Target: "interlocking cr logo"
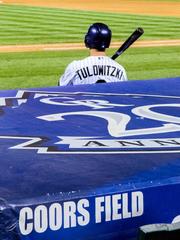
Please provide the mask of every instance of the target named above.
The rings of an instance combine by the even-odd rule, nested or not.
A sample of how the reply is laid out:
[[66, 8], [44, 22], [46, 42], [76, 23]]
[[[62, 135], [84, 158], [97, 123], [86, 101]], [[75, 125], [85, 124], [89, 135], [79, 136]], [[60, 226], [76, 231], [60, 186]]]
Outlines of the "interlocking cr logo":
[[[168, 151], [179, 152], [180, 140], [177, 135], [180, 130], [180, 117], [178, 116], [180, 105], [179, 101], [180, 97], [172, 96], [133, 94], [123, 94], [80, 92], [69, 93], [34, 91], [19, 91], [15, 98], [0, 98], [0, 106], [6, 106], [8, 109], [7, 114], [5, 107], [3, 117], [8, 117], [9, 111], [16, 116], [20, 111], [24, 112], [26, 108], [33, 108], [33, 115], [30, 113], [32, 128], [32, 134], [26, 135], [20, 131], [22, 136], [7, 135], [9, 136], [0, 135], [0, 138], [9, 139], [24, 140], [24, 142], [11, 147], [17, 149], [37, 149], [39, 153], [85, 153], [115, 153], [119, 152], [123, 153], [144, 152], [142, 153]], [[39, 132], [33, 125], [41, 126]], [[26, 119], [22, 122], [26, 125]], [[35, 137], [33, 130], [37, 133]]]

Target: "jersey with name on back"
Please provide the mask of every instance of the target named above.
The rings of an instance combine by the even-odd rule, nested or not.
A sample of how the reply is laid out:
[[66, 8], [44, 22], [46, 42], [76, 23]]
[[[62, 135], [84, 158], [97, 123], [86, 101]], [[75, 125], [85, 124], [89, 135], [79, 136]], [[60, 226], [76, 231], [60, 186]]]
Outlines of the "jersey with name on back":
[[64, 74], [62, 76], [59, 81], [59, 85], [62, 86], [70, 85], [89, 84], [93, 84], [99, 82], [110, 82], [127, 81], [127, 77], [125, 69], [119, 64], [117, 62], [106, 56], [90, 56], [82, 60], [80, 60], [74, 61], [68, 65], [66, 69]]

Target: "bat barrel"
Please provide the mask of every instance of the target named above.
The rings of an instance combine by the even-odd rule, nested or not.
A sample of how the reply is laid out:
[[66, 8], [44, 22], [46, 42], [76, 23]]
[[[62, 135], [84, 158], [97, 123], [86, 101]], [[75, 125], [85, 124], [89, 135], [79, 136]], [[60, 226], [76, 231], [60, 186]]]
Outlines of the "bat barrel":
[[141, 36], [144, 32], [143, 28], [140, 27], [136, 29], [129, 37], [122, 45], [115, 53], [111, 58], [114, 60], [119, 56], [131, 45]]

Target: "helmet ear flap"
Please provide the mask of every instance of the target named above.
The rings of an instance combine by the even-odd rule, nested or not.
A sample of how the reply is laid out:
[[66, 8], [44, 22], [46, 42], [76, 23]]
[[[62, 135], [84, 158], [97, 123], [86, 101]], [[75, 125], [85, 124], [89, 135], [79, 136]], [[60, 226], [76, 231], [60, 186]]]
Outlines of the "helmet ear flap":
[[89, 47], [89, 38], [88, 34], [86, 34], [84, 40], [85, 45], [88, 49]]

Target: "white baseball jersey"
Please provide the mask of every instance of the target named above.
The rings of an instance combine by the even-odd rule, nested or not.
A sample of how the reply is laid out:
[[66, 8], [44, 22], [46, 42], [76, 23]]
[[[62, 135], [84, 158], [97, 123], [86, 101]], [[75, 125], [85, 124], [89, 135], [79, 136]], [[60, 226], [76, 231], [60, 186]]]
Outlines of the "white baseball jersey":
[[68, 65], [64, 73], [61, 77], [59, 81], [59, 85], [62, 86], [70, 85], [89, 84], [93, 84], [98, 82], [98, 80], [103, 80], [106, 82], [110, 82], [127, 81], [127, 77], [125, 69], [119, 64], [117, 62], [106, 56], [90, 56], [82, 60], [74, 61]]

